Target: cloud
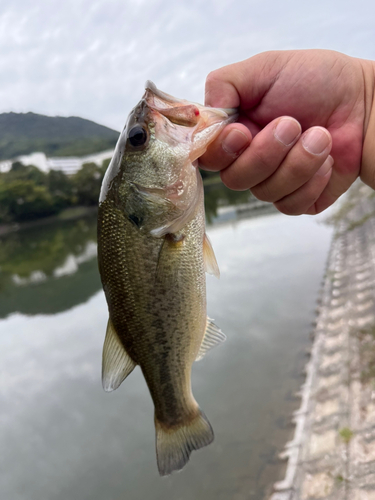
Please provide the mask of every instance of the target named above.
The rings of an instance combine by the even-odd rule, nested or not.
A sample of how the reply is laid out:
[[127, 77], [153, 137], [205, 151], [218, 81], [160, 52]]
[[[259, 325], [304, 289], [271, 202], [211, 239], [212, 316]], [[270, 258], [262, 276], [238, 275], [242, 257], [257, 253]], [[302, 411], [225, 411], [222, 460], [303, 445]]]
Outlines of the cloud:
[[86, 0], [48, 1], [37, 0], [31, 5], [25, 0], [8, 1], [8, 5], [0, 15], [0, 111], [31, 111], [52, 115], [76, 115], [88, 118], [120, 130], [129, 111], [142, 95], [144, 82], [150, 78], [161, 88], [172, 94], [197, 101], [203, 101], [204, 80], [210, 70], [247, 57], [264, 50], [315, 47], [330, 48], [362, 57], [375, 58], [374, 35], [375, 4], [370, 0], [353, 3], [345, 0], [317, 0], [313, 5], [294, 0], [282, 2], [270, 1], [229, 2], [221, 0], [203, 2], [196, 0], [173, 2], [169, 0]]

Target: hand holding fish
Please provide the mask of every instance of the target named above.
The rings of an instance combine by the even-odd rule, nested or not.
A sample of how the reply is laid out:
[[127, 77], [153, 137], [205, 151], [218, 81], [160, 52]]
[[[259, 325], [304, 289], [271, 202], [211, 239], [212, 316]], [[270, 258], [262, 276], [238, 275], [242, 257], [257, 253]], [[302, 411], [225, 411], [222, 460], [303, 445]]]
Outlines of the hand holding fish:
[[250, 189], [257, 198], [274, 203], [277, 209], [288, 215], [315, 214], [324, 210], [346, 191], [359, 174], [364, 182], [375, 188], [375, 106], [374, 98], [375, 76], [375, 63], [327, 50], [303, 50], [299, 51], [276, 51], [259, 54], [244, 61], [224, 67], [213, 72], [208, 76], [206, 84], [206, 104], [211, 106], [240, 107], [239, 123], [228, 125], [211, 145], [200, 161], [200, 165], [209, 170], [220, 170], [223, 182], [231, 189], [240, 190]]

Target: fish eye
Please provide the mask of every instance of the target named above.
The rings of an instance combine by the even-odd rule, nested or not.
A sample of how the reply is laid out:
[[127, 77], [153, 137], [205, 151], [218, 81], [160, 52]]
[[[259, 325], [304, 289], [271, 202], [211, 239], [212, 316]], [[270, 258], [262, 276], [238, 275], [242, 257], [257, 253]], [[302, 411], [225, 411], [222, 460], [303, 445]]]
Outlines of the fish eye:
[[146, 143], [148, 137], [147, 132], [143, 127], [139, 126], [135, 126], [129, 131], [128, 138], [130, 143], [133, 147], [137, 147], [142, 146]]

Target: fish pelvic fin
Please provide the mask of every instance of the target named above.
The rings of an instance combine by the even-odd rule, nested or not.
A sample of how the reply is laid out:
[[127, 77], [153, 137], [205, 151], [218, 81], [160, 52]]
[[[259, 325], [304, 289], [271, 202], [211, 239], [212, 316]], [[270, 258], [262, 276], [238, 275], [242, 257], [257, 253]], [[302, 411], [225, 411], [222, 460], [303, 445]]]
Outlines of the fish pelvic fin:
[[136, 364], [127, 353], [117, 334], [110, 318], [109, 317], [103, 349], [102, 364], [102, 382], [103, 388], [106, 392], [110, 392], [118, 388], [125, 378], [132, 372], [136, 365]]
[[156, 449], [158, 469], [161, 476], [165, 476], [182, 469], [189, 460], [190, 455], [193, 450], [197, 450], [210, 444], [214, 439], [214, 435], [213, 430], [205, 414], [198, 408], [198, 412], [197, 416], [185, 424], [174, 427], [166, 427], [155, 418], [156, 442]]
[[201, 360], [209, 350], [222, 343], [226, 340], [226, 336], [221, 330], [214, 322], [213, 320], [207, 317], [207, 320], [205, 334], [202, 341], [200, 348], [197, 355], [196, 360], [197, 361]]

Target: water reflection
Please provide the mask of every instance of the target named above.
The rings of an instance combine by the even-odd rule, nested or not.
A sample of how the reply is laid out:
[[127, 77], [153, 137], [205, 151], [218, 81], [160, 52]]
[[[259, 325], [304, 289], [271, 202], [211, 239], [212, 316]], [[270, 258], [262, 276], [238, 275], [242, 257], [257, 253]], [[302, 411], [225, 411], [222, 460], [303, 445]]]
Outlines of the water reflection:
[[[153, 406], [141, 371], [137, 368], [119, 390], [112, 394], [103, 393], [100, 381], [101, 352], [108, 315], [106, 301], [100, 288], [96, 260], [92, 255], [95, 236], [95, 221], [80, 221], [9, 236], [4, 241], [14, 250], [8, 254], [9, 262], [2, 260], [9, 281], [0, 294], [0, 304], [5, 312], [4, 298], [7, 304], [7, 314], [13, 310], [45, 312], [49, 309], [64, 312], [31, 316], [12, 314], [0, 321], [1, 412], [0, 417], [0, 498], [16, 500], [104, 500], [178, 499], [191, 500], [264, 499], [268, 487], [283, 475], [277, 455], [291, 436], [290, 416], [299, 404], [292, 397], [303, 381], [302, 371], [315, 301], [329, 245], [331, 228], [318, 225], [313, 218], [294, 218], [274, 215], [210, 226], [208, 231], [220, 266], [221, 280], [208, 276], [208, 312], [228, 336], [226, 343], [193, 367], [194, 394], [213, 425], [216, 437], [213, 444], [193, 456], [183, 472], [161, 480], [157, 473], [154, 445]], [[27, 254], [23, 245], [28, 245], [30, 256], [26, 264]], [[55, 257], [48, 255], [52, 248], [57, 249]]]
[[[51, 314], [61, 312], [86, 301], [101, 288], [96, 259], [96, 217], [92, 217], [71, 221], [59, 222], [10, 234], [0, 238], [0, 318], [4, 318], [13, 312], [18, 312], [29, 315], [42, 314]], [[208, 223], [217, 222], [240, 218], [242, 212], [251, 206], [252, 199], [249, 191], [235, 192], [227, 189], [221, 182], [205, 187], [205, 209]], [[241, 204], [241, 210], [232, 209], [238, 205]]]
[[250, 191], [234, 191], [227, 188], [219, 181], [219, 182], [211, 184], [205, 186], [205, 201], [206, 219], [209, 224], [213, 222], [217, 219], [219, 214], [218, 212], [221, 207], [233, 206], [241, 204], [247, 204], [253, 200]]
[[39, 314], [50, 314], [63, 311], [87, 300], [100, 289], [100, 280], [98, 275], [96, 257], [96, 218], [92, 217], [69, 222], [60, 222], [45, 226], [9, 234], [0, 239], [0, 317], [5, 317], [13, 312], [19, 312], [30, 315]]

